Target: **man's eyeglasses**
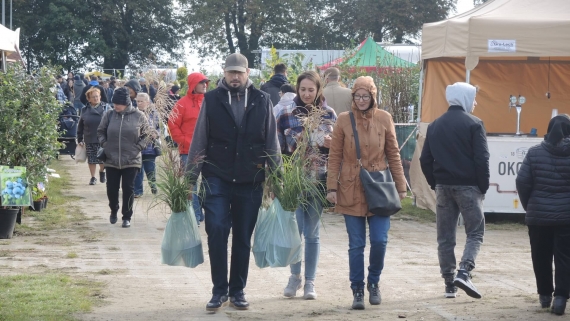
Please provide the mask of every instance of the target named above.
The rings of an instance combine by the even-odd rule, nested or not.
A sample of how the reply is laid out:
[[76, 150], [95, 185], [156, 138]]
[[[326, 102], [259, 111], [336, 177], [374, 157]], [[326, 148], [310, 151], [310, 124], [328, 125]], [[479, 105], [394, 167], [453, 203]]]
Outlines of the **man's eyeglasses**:
[[367, 95], [362, 96], [358, 95], [353, 95], [353, 98], [355, 101], [360, 100], [365, 101], [369, 101], [371, 98], [371, 96]]

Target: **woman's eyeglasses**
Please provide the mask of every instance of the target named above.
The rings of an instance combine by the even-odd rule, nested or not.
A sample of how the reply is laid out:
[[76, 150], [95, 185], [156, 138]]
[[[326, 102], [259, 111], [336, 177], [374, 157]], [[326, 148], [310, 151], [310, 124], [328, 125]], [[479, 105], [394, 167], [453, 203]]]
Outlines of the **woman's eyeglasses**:
[[365, 101], [369, 101], [371, 98], [371, 96], [367, 95], [362, 96], [358, 95], [353, 95], [353, 98], [355, 101], [360, 100]]

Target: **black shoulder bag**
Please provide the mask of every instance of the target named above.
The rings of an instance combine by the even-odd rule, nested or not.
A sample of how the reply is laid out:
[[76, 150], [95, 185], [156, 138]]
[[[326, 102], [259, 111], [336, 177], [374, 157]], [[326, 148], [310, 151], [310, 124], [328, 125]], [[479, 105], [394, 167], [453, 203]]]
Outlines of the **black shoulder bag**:
[[359, 176], [365, 193], [365, 197], [368, 205], [368, 210], [375, 215], [386, 217], [397, 213], [402, 208], [399, 196], [389, 168], [383, 171], [369, 172], [362, 166], [358, 134], [356, 128], [355, 118], [353, 113], [351, 110], [350, 115], [356, 146], [357, 159], [360, 166], [360, 172]]

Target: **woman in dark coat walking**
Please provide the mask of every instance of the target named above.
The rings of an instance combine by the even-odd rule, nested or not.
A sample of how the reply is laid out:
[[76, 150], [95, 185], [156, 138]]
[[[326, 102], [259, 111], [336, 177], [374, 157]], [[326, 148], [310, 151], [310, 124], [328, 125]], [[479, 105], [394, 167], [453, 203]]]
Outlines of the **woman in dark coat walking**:
[[[548, 308], [552, 305], [552, 313], [559, 315], [564, 314], [566, 303], [570, 295], [570, 208], [568, 200], [570, 199], [570, 117], [566, 115], [560, 115], [551, 119], [545, 139], [542, 143], [529, 149], [517, 176], [516, 184], [522, 206], [526, 211], [525, 221], [528, 226], [530, 240], [532, 261], [537, 284], [539, 300], [543, 308]], [[555, 268], [553, 285], [553, 274], [552, 263], [553, 259]]]

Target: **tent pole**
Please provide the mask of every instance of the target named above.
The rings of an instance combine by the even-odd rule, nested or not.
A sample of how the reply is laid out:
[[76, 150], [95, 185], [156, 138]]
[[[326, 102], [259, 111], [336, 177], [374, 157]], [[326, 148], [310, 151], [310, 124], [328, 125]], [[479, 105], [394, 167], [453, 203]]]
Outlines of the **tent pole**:
[[470, 70], [466, 70], [466, 83], [470, 83]]
[[5, 51], [1, 51], [1, 63], [0, 68], [2, 72], [6, 72], [6, 58]]
[[422, 99], [424, 75], [424, 64], [422, 60], [422, 62], [419, 78], [419, 96], [417, 116], [417, 119], [418, 127], [421, 121], [422, 103]]

